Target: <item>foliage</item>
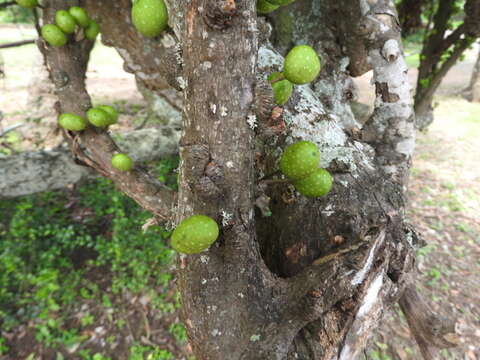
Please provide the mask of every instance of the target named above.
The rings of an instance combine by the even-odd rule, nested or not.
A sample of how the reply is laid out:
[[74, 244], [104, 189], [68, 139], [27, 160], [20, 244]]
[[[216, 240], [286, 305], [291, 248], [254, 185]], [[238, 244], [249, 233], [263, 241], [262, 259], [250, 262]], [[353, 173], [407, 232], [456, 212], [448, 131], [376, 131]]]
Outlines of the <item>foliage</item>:
[[[79, 330], [66, 325], [69, 312], [81, 301], [90, 300], [109, 308], [115, 306], [114, 298], [126, 291], [133, 293], [149, 293], [156, 308], [166, 309], [170, 312], [178, 308], [178, 299], [173, 299], [173, 303], [162, 294], [156, 295], [152, 289], [167, 288], [172, 277], [168, 268], [173, 259], [174, 251], [170, 249], [166, 240], [171, 232], [152, 225], [144, 234], [141, 227], [150, 216], [132, 200], [116, 191], [109, 180], [99, 179], [83, 185], [76, 191], [49, 192], [0, 202], [0, 258], [0, 325], [3, 330], [8, 331], [19, 324], [34, 320], [37, 341], [54, 348], [60, 345], [68, 347], [86, 340]], [[158, 176], [172, 186], [176, 186], [176, 174], [171, 173], [178, 165], [178, 159], [170, 158], [159, 162], [156, 166]], [[78, 322], [81, 328], [93, 325], [97, 319], [93, 313], [85, 312]], [[157, 349], [150, 349], [149, 359], [166, 359], [173, 358]], [[171, 328], [173, 336], [179, 339], [184, 339], [178, 324]], [[4, 339], [0, 339], [0, 354], [7, 351]], [[96, 354], [91, 359], [108, 359]]]
[[[0, 9], [0, 24], [5, 23], [33, 23], [33, 15], [32, 10], [17, 5], [13, 5], [6, 8]], [[0, 4], [5, 2], [9, 2], [9, 0], [0, 0]]]

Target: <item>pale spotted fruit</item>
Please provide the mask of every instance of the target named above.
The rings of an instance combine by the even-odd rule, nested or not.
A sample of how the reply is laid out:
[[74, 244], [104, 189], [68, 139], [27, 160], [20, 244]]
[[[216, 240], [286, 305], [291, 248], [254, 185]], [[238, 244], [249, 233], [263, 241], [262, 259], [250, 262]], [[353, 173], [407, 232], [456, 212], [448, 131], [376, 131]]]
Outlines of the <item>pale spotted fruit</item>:
[[97, 127], [105, 127], [111, 124], [111, 118], [109, 114], [105, 111], [99, 108], [92, 108], [87, 111], [87, 119], [88, 119], [90, 123]]
[[279, 8], [279, 5], [275, 5], [270, 2], [266, 0], [258, 0], [256, 8], [258, 13], [263, 14], [267, 14]]
[[319, 57], [313, 48], [307, 45], [298, 45], [291, 49], [285, 58], [283, 72], [286, 79], [295, 84], [299, 85], [308, 83], [312, 81], [316, 78], [320, 71], [321, 66]]
[[112, 156], [111, 162], [113, 167], [121, 171], [130, 171], [133, 167], [133, 160], [127, 154], [119, 153]]
[[77, 6], [73, 6], [69, 8], [69, 12], [70, 14], [75, 20], [78, 25], [84, 28], [85, 28], [89, 25], [91, 20], [86, 10], [81, 7]]
[[171, 239], [171, 244], [172, 248], [181, 253], [188, 254], [194, 254], [199, 253], [209, 248], [217, 239], [219, 235], [219, 228], [216, 222], [210, 217], [203, 215], [193, 215], [183, 220], [174, 230]]
[[69, 12], [65, 10], [58, 10], [55, 15], [55, 22], [58, 27], [65, 33], [70, 34], [75, 32], [76, 24], [75, 19], [71, 16]]
[[320, 197], [325, 195], [330, 192], [333, 182], [333, 177], [327, 170], [319, 168], [312, 173], [306, 177], [293, 183], [295, 187], [298, 192], [307, 197]]
[[110, 119], [110, 125], [117, 123], [118, 119], [118, 113], [116, 109], [111, 106], [107, 105], [101, 105], [96, 107], [104, 111], [109, 115]]
[[166, 28], [168, 24], [168, 12], [164, 0], [136, 0], [133, 5], [131, 14], [133, 24], [138, 31], [143, 35], [147, 37], [154, 37], [160, 35]]
[[65, 45], [67, 42], [67, 38], [64, 32], [57, 26], [53, 24], [47, 24], [43, 26], [42, 25], [41, 32], [42, 38], [49, 44], [55, 47], [59, 47]]
[[100, 28], [98, 24], [95, 20], [91, 20], [89, 24], [85, 30], [85, 37], [90, 40], [93, 41], [95, 40], [98, 35], [100, 31]]
[[38, 0], [16, 0], [17, 4], [23, 7], [28, 8], [35, 8], [37, 5], [38, 7]]
[[280, 168], [283, 174], [288, 178], [292, 180], [299, 180], [309, 175], [317, 169], [320, 159], [320, 153], [316, 144], [308, 141], [300, 141], [286, 147], [280, 160]]
[[80, 116], [70, 113], [64, 113], [59, 116], [58, 121], [59, 125], [63, 128], [72, 131], [80, 131], [85, 129], [87, 125], [87, 123], [86, 119]]

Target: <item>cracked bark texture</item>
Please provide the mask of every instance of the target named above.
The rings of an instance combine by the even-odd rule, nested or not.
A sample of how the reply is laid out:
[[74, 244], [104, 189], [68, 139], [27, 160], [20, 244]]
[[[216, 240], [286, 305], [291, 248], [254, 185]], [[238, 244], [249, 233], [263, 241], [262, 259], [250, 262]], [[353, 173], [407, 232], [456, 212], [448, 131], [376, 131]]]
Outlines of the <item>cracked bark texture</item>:
[[[411, 291], [414, 275], [414, 251], [420, 239], [404, 218], [407, 175], [415, 140], [411, 100], [396, 11], [391, 0], [300, 0], [269, 15], [268, 19], [256, 16], [254, 0], [189, 0], [167, 1], [171, 31], [154, 39], [144, 39], [132, 30], [129, 18], [130, 2], [125, 0], [87, 1], [87, 6], [101, 24], [105, 42], [117, 48], [129, 69], [144, 86], [161, 95], [168, 85], [183, 91], [183, 120], [179, 151], [181, 159], [178, 196], [155, 186], [139, 168], [129, 174], [116, 174], [108, 162], [116, 146], [106, 132], [90, 128], [79, 136], [67, 133], [76, 156], [116, 182], [119, 188], [157, 216], [170, 217], [176, 222], [192, 214], [206, 214], [221, 224], [220, 238], [207, 252], [178, 258], [178, 284], [182, 297], [183, 320], [196, 358], [202, 360], [354, 359], [363, 349], [386, 308], [399, 300], [426, 359], [433, 359], [435, 354], [427, 349], [453, 345], [448, 341], [436, 341], [427, 333], [433, 317], [415, 317], [415, 307], [425, 305], [419, 294]], [[335, 177], [333, 191], [322, 199], [306, 199], [295, 192], [291, 185], [277, 181], [263, 182], [265, 176], [276, 178], [278, 158], [286, 145], [300, 139], [314, 141], [322, 151], [321, 165], [329, 170]], [[294, 95], [283, 108], [275, 107], [269, 117], [258, 113], [259, 105], [268, 108], [271, 101], [261, 91], [266, 75], [281, 69], [284, 55], [293, 45], [305, 43], [314, 47], [322, 59], [322, 72], [313, 84], [295, 87]], [[86, 61], [83, 57], [88, 43], [78, 42], [61, 49], [44, 49], [53, 79], [69, 77], [69, 84], [56, 83], [60, 109], [82, 114], [90, 105], [83, 81]], [[377, 96], [373, 113], [363, 125], [357, 121], [349, 105], [356, 97], [351, 77], [360, 75], [373, 68]], [[54, 9], [66, 6], [62, 0], [49, 0], [45, 20], [50, 20]], [[439, 326], [438, 337], [451, 339], [452, 326]], [[176, 205], [174, 213], [164, 210]]]

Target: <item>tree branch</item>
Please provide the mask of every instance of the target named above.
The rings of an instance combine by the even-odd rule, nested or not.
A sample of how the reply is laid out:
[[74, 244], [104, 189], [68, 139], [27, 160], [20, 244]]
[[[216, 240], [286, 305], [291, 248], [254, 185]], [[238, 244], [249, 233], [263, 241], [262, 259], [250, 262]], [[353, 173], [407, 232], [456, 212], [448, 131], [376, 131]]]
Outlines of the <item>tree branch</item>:
[[0, 44], [0, 49], [10, 48], [14, 47], [18, 47], [21, 46], [35, 43], [36, 40], [34, 39], [30, 39], [32, 40], [26, 40], [10, 43], [4, 44]]
[[5, 8], [9, 6], [15, 5], [18, 4], [14, 1], [12, 1], [8, 2], [0, 3], [0, 9]]
[[[163, 220], [171, 218], [171, 209], [175, 201], [176, 194], [147, 174], [143, 169], [136, 167], [132, 171], [124, 172], [116, 170], [111, 164], [111, 157], [119, 149], [106, 131], [99, 128], [88, 127], [85, 131], [78, 133], [66, 132], [71, 149], [79, 160], [90, 166], [103, 175], [110, 178], [122, 192], [136, 201], [141, 206]], [[66, 45], [58, 48], [47, 46], [45, 42], [39, 42], [39, 47], [46, 58], [49, 72], [56, 89], [56, 94], [59, 100], [57, 111], [62, 114], [68, 112], [83, 115], [91, 106], [90, 98], [85, 88], [85, 75], [90, 51], [93, 45], [92, 41], [86, 40], [70, 39]], [[61, 0], [51, 0], [46, 2], [46, 9], [43, 14], [45, 23], [53, 22], [56, 10], [65, 8], [66, 4]]]
[[[89, 168], [76, 163], [71, 151], [65, 147], [60, 147], [55, 149], [21, 153], [17, 155], [7, 156], [0, 156], [0, 198], [9, 198], [31, 194], [49, 190], [61, 189], [97, 175]], [[173, 132], [167, 136], [163, 135], [165, 129], [146, 129], [119, 135], [115, 141], [117, 145], [122, 151], [127, 153], [137, 162], [144, 162], [153, 160], [178, 153], [178, 132]]]
[[435, 360], [440, 349], [453, 347], [458, 345], [459, 339], [455, 329], [455, 322], [438, 316], [438, 314], [434, 313], [430, 307], [418, 292], [414, 284], [408, 285], [399, 301], [400, 306], [405, 315], [411, 331], [419, 346], [422, 354], [425, 360]]
[[95, 16], [101, 27], [102, 33], [102, 42], [106, 45], [114, 47], [125, 62], [124, 68], [128, 72], [134, 73], [138, 80], [151, 90], [160, 90], [170, 86], [178, 90], [182, 90], [183, 84], [181, 79], [182, 71], [182, 64], [179, 44], [173, 33], [165, 33], [159, 38], [150, 39], [143, 36], [135, 30], [131, 22], [130, 15], [132, 5], [130, 0], [87, 0], [86, 5], [87, 10]]

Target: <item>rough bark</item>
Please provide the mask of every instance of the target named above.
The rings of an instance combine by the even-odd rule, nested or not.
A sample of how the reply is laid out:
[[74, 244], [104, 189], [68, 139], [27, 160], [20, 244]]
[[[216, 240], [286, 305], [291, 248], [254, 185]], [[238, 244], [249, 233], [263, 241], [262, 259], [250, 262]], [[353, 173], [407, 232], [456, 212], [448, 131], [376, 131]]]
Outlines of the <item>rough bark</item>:
[[466, 49], [470, 47], [476, 38], [480, 36], [480, 2], [477, 0], [467, 0], [464, 6], [465, 20], [454, 31], [447, 35], [447, 30], [454, 14], [455, 4], [454, 0], [441, 1], [433, 19], [433, 25], [432, 29], [427, 29], [425, 42], [420, 57], [419, 73], [417, 82], [414, 106], [416, 117], [416, 125], [418, 129], [425, 130], [433, 121], [433, 109], [432, 104], [434, 95], [444, 77], [460, 58]]
[[[289, 17], [280, 11], [270, 17], [274, 26], [270, 43], [268, 25], [255, 15], [255, 0], [181, 0], [168, 2], [171, 29], [175, 32], [149, 41], [137, 37], [139, 44], [131, 45], [138, 62], [151, 62], [156, 52], [138, 53], [142, 45], [160, 46], [165, 37], [174, 37], [181, 45], [181, 76], [183, 87], [183, 133], [180, 142], [180, 181], [176, 222], [193, 213], [209, 215], [221, 225], [221, 236], [209, 250], [201, 254], [179, 257], [178, 274], [183, 307], [183, 318], [196, 359], [215, 360], [351, 359], [364, 348], [371, 331], [381, 319], [382, 310], [403, 296], [414, 268], [414, 249], [419, 239], [404, 218], [407, 173], [414, 145], [413, 114], [397, 16], [391, 0], [350, 1], [299, 0], [288, 7]], [[302, 197], [289, 185], [276, 179], [277, 161], [284, 145], [299, 139], [310, 140], [319, 145], [323, 156], [321, 165], [331, 171], [335, 179], [333, 191], [325, 198], [314, 200]], [[90, 129], [79, 136], [69, 135], [73, 144], [80, 143], [84, 148], [73, 147], [74, 152], [100, 172], [117, 181], [119, 188], [155, 214], [173, 200], [173, 195], [161, 189], [156, 193], [142, 186], [146, 179], [136, 171], [119, 180], [108, 162], [112, 141], [105, 132]], [[281, 70], [284, 53], [291, 45], [308, 42], [322, 56], [323, 70], [315, 84], [296, 87], [292, 99], [282, 108], [269, 108], [270, 101], [263, 85], [269, 72]], [[82, 113], [90, 105], [83, 85], [84, 63], [70, 60], [84, 45], [80, 42], [61, 50], [47, 49], [46, 54], [54, 80], [61, 70], [74, 77], [75, 90], [57, 84], [57, 91], [62, 109]], [[355, 119], [349, 105], [356, 95], [349, 76], [361, 74], [371, 68], [374, 72], [376, 95], [375, 110], [363, 127]], [[120, 22], [108, 23], [105, 37], [125, 26], [123, 17]], [[105, 0], [98, 9], [112, 7], [125, 15], [125, 11]], [[59, 0], [50, 0], [49, 5], [59, 8], [64, 4]], [[142, 68], [129, 66], [139, 78]], [[409, 318], [412, 307], [405, 305], [404, 310]]]
[[[61, 189], [93, 177], [96, 173], [90, 168], [75, 162], [70, 150], [65, 147], [60, 147], [56, 149], [22, 153], [10, 156], [0, 156], [0, 198], [11, 198], [50, 190]], [[174, 129], [149, 129], [139, 130], [123, 134], [114, 134], [115, 142], [122, 151], [128, 153], [137, 162], [143, 162], [150, 161], [178, 153], [178, 144], [179, 132]]]

